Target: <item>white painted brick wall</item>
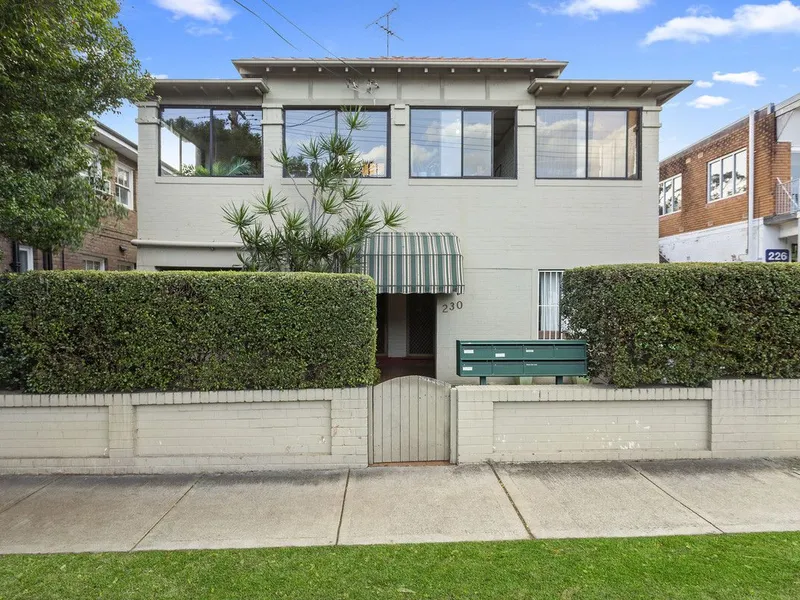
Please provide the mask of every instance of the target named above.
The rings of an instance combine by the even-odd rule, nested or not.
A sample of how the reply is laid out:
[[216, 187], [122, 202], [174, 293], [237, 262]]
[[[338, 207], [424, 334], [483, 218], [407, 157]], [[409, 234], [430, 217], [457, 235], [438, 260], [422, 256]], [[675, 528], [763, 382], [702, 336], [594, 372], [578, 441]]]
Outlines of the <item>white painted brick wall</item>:
[[103, 407], [46, 407], [20, 408], [0, 408], [0, 458], [16, 458], [101, 457], [108, 456], [108, 410]]
[[707, 401], [684, 400], [656, 402], [651, 401], [569, 402], [509, 402], [496, 404], [493, 411], [494, 453], [515, 455], [563, 452], [626, 451], [649, 450], [709, 450], [709, 410]]
[[164, 406], [141, 406], [136, 408], [136, 454], [142, 456], [222, 455], [233, 454], [281, 454], [286, 455], [331, 454], [331, 415], [330, 402], [322, 401], [247, 404], [199, 404]]
[[157, 392], [129, 394], [48, 395], [0, 394], [0, 473], [170, 473], [240, 471], [276, 468], [363, 467], [367, 465], [367, 414], [371, 388], [348, 389], [260, 390], [205, 392]]

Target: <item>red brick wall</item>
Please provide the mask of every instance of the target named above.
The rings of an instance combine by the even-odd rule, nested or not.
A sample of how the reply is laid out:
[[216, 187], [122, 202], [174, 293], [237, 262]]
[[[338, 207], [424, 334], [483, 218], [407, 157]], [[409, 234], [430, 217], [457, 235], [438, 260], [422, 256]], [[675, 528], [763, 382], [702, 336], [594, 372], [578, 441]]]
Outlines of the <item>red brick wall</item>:
[[[689, 148], [660, 163], [660, 181], [682, 173], [682, 211], [660, 217], [658, 234], [662, 237], [724, 225], [746, 220], [748, 211], [748, 195], [744, 193], [711, 203], [707, 203], [708, 162], [748, 147], [749, 135], [747, 118], [735, 123], [706, 140]], [[791, 149], [789, 144], [776, 142], [776, 117], [765, 110], [757, 112], [755, 127], [755, 181], [748, 183], [754, 188], [754, 214], [756, 218], [774, 215], [774, 196], [776, 177], [786, 180], [790, 178]]]
[[[83, 260], [101, 258], [105, 259], [107, 270], [120, 270], [126, 267], [135, 268], [136, 262], [136, 249], [130, 242], [137, 237], [138, 179], [136, 163], [118, 154], [117, 161], [133, 169], [134, 175], [134, 184], [133, 189], [134, 199], [133, 208], [122, 218], [111, 217], [104, 219], [99, 230], [86, 235], [82, 247], [77, 250], [66, 249], [53, 252], [53, 270], [72, 269], [84, 269]], [[0, 272], [10, 271], [12, 258], [11, 242], [0, 234], [0, 250], [2, 257], [0, 264]], [[34, 269], [42, 269], [42, 251], [35, 250], [34, 255]], [[111, 194], [115, 193], [113, 176], [112, 175]], [[112, 173], [116, 172], [115, 166]], [[120, 248], [125, 248], [124, 253]]]

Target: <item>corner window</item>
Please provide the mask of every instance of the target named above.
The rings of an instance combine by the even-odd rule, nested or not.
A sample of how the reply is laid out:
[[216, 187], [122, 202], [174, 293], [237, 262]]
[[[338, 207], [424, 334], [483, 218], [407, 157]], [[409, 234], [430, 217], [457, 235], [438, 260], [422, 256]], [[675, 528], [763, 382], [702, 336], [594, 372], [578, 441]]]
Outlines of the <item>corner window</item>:
[[123, 206], [129, 209], [133, 209], [133, 171], [129, 168], [119, 165], [116, 167], [115, 190], [116, 200]]
[[560, 310], [560, 304], [563, 276], [563, 270], [544, 270], [539, 272], [539, 284], [538, 339], [562, 339], [565, 328]]
[[641, 142], [640, 111], [636, 109], [557, 109], [541, 108], [536, 110], [536, 177], [542, 179], [640, 179], [640, 162]]
[[708, 202], [712, 202], [747, 192], [748, 183], [747, 158], [747, 151], [743, 149], [712, 161], [708, 162]]
[[162, 108], [160, 119], [160, 175], [218, 177], [240, 177], [244, 176], [259, 177], [263, 175], [262, 112], [260, 108]]
[[659, 217], [681, 211], [682, 193], [682, 175], [678, 175], [665, 180], [659, 183]]
[[[290, 162], [288, 171], [285, 175], [295, 177], [308, 177], [310, 173], [310, 164], [300, 156], [302, 147], [312, 140], [336, 132], [343, 136], [348, 133], [342, 110], [333, 109], [285, 109], [284, 114], [284, 143]], [[388, 110], [370, 110], [362, 109], [361, 114], [366, 124], [365, 128], [350, 132], [350, 136], [363, 161], [361, 177], [380, 178], [389, 177], [389, 121]]]
[[516, 108], [503, 109], [411, 109], [410, 114], [410, 148], [411, 176], [418, 178], [516, 178]]
[[92, 271], [105, 271], [106, 269], [105, 259], [101, 258], [89, 258], [83, 260], [83, 270]]

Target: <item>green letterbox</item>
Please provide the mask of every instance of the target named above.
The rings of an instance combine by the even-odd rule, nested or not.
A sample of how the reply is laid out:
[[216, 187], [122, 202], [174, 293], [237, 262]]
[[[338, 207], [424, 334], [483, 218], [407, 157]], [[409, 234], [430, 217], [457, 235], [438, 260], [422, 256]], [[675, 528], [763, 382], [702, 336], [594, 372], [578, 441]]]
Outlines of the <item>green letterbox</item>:
[[563, 376], [583, 376], [587, 374], [587, 362], [586, 341], [580, 340], [478, 341], [467, 341], [457, 340], [457, 375], [464, 377], [479, 377], [481, 384], [485, 384], [488, 377], [556, 376], [556, 383], [563, 383]]

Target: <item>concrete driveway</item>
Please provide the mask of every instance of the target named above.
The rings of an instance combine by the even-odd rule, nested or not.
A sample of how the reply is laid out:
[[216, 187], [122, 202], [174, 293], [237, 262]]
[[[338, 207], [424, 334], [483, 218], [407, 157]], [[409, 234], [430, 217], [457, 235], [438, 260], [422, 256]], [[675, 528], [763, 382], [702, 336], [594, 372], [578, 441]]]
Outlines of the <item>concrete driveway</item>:
[[601, 537], [800, 530], [800, 461], [685, 461], [419, 467], [384, 467], [350, 471], [274, 472], [244, 475], [102, 477], [98, 476], [0, 477], [0, 553], [32, 553], [426, 542], [573, 537]]

